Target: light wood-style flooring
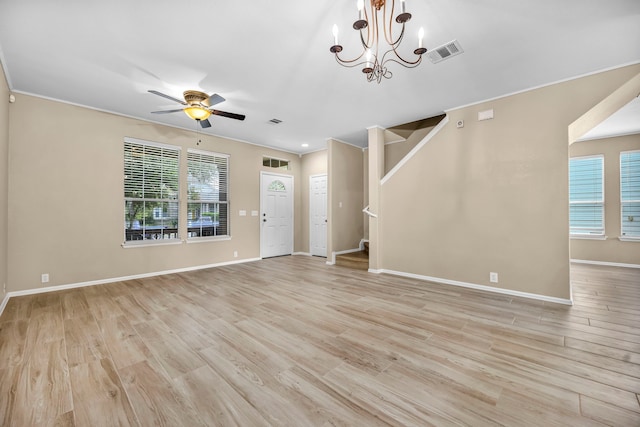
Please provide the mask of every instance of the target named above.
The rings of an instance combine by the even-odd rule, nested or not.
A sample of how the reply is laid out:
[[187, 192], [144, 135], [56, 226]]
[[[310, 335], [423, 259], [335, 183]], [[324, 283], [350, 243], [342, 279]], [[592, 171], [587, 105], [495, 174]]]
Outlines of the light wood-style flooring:
[[571, 307], [325, 265], [325, 259], [297, 256], [11, 299], [0, 319], [0, 425], [5, 426], [345, 426], [507, 425], [512, 426], [640, 426], [640, 270], [578, 265], [571, 267], [575, 305]]

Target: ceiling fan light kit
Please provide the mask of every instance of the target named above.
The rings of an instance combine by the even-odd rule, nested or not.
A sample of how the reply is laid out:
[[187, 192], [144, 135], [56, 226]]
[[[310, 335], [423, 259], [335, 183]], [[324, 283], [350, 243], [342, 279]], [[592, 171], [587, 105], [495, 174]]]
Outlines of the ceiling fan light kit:
[[184, 111], [186, 115], [192, 119], [197, 120], [203, 120], [208, 119], [208, 118], [211, 114], [209, 111], [199, 106], [191, 106], [184, 108]]
[[[400, 12], [395, 18], [395, 22], [401, 25], [400, 32], [396, 39], [393, 36], [395, 0], [366, 0], [369, 5], [365, 8], [365, 0], [357, 0], [358, 18], [353, 24], [353, 28], [360, 33], [360, 39], [362, 46], [362, 52], [353, 59], [345, 59], [338, 56], [343, 50], [343, 46], [338, 43], [338, 27], [334, 24], [333, 29], [334, 43], [330, 48], [330, 52], [334, 54], [337, 62], [341, 65], [347, 67], [362, 67], [362, 71], [366, 76], [369, 82], [374, 81], [381, 82], [383, 78], [389, 79], [393, 75], [387, 68], [387, 64], [391, 61], [409, 68], [417, 67], [421, 62], [423, 54], [428, 50], [423, 47], [424, 29], [420, 28], [418, 34], [418, 46], [413, 52], [417, 57], [412, 60], [406, 59], [397, 51], [405, 35], [405, 24], [411, 19], [412, 15], [406, 11], [405, 0], [400, 0]], [[382, 53], [380, 43], [381, 39], [387, 42], [389, 48]]]
[[212, 106], [225, 101], [225, 98], [217, 94], [208, 95], [203, 92], [192, 90], [188, 90], [183, 93], [184, 101], [154, 90], [150, 90], [147, 92], [160, 96], [178, 103], [184, 106], [184, 108], [171, 110], [153, 111], [154, 114], [164, 114], [182, 111], [190, 118], [197, 121], [204, 129], [212, 126], [208, 119], [211, 115], [215, 115], [240, 120], [245, 120], [245, 115], [233, 113], [212, 109]]

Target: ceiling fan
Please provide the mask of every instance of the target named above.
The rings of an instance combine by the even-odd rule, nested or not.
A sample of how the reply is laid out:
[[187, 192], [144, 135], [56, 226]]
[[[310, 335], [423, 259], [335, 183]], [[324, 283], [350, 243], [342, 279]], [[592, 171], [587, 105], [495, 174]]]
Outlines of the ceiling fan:
[[183, 93], [184, 100], [180, 100], [176, 98], [154, 90], [149, 90], [148, 92], [168, 99], [183, 105], [185, 107], [179, 109], [159, 111], [153, 111], [152, 114], [165, 114], [183, 111], [191, 118], [199, 122], [202, 128], [206, 128], [211, 127], [211, 123], [207, 120], [210, 115], [215, 115], [240, 120], [244, 120], [246, 115], [231, 113], [213, 109], [211, 107], [226, 100], [217, 94], [208, 95], [202, 92], [193, 90], [188, 90]]

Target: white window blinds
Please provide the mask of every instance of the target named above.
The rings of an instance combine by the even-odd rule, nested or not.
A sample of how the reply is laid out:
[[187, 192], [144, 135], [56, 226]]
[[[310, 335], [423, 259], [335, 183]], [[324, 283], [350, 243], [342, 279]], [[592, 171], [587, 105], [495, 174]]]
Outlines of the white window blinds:
[[129, 139], [125, 139], [124, 146], [124, 191], [125, 241], [141, 240], [178, 239], [179, 205], [179, 169], [180, 147], [151, 143]]
[[620, 197], [621, 203], [621, 235], [628, 237], [640, 237], [640, 151], [631, 151], [620, 153], [620, 185], [621, 193]]
[[229, 216], [228, 184], [229, 156], [227, 155], [197, 150], [188, 150], [187, 157], [187, 165], [188, 200], [187, 209], [188, 219], [187, 223], [188, 237], [193, 238], [230, 235]]
[[577, 235], [604, 235], [604, 195], [603, 156], [572, 158], [569, 163], [569, 198], [570, 234]]

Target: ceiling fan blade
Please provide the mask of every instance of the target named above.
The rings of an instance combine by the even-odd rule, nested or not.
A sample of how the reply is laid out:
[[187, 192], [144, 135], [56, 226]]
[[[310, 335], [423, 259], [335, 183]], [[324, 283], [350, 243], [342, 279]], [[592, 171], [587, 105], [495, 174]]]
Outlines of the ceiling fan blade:
[[226, 100], [225, 99], [225, 98], [217, 94], [212, 94], [212, 95], [202, 102], [202, 104], [207, 106], [209, 107], [220, 103]]
[[210, 109], [211, 114], [215, 115], [234, 119], [239, 120], [244, 120], [246, 116], [244, 115], [232, 113], [216, 110]]
[[211, 123], [207, 120], [209, 119], [206, 119], [202, 120], [198, 120], [202, 128], [207, 128], [211, 127]]
[[170, 96], [154, 90], [148, 90], [148, 92], [165, 98], [181, 104], [183, 105], [187, 105], [187, 104], [184, 100], [180, 100], [171, 96]]
[[183, 109], [173, 109], [175, 110], [170, 110], [156, 111], [150, 112], [153, 114], [164, 114], [178, 112], [183, 111]]

